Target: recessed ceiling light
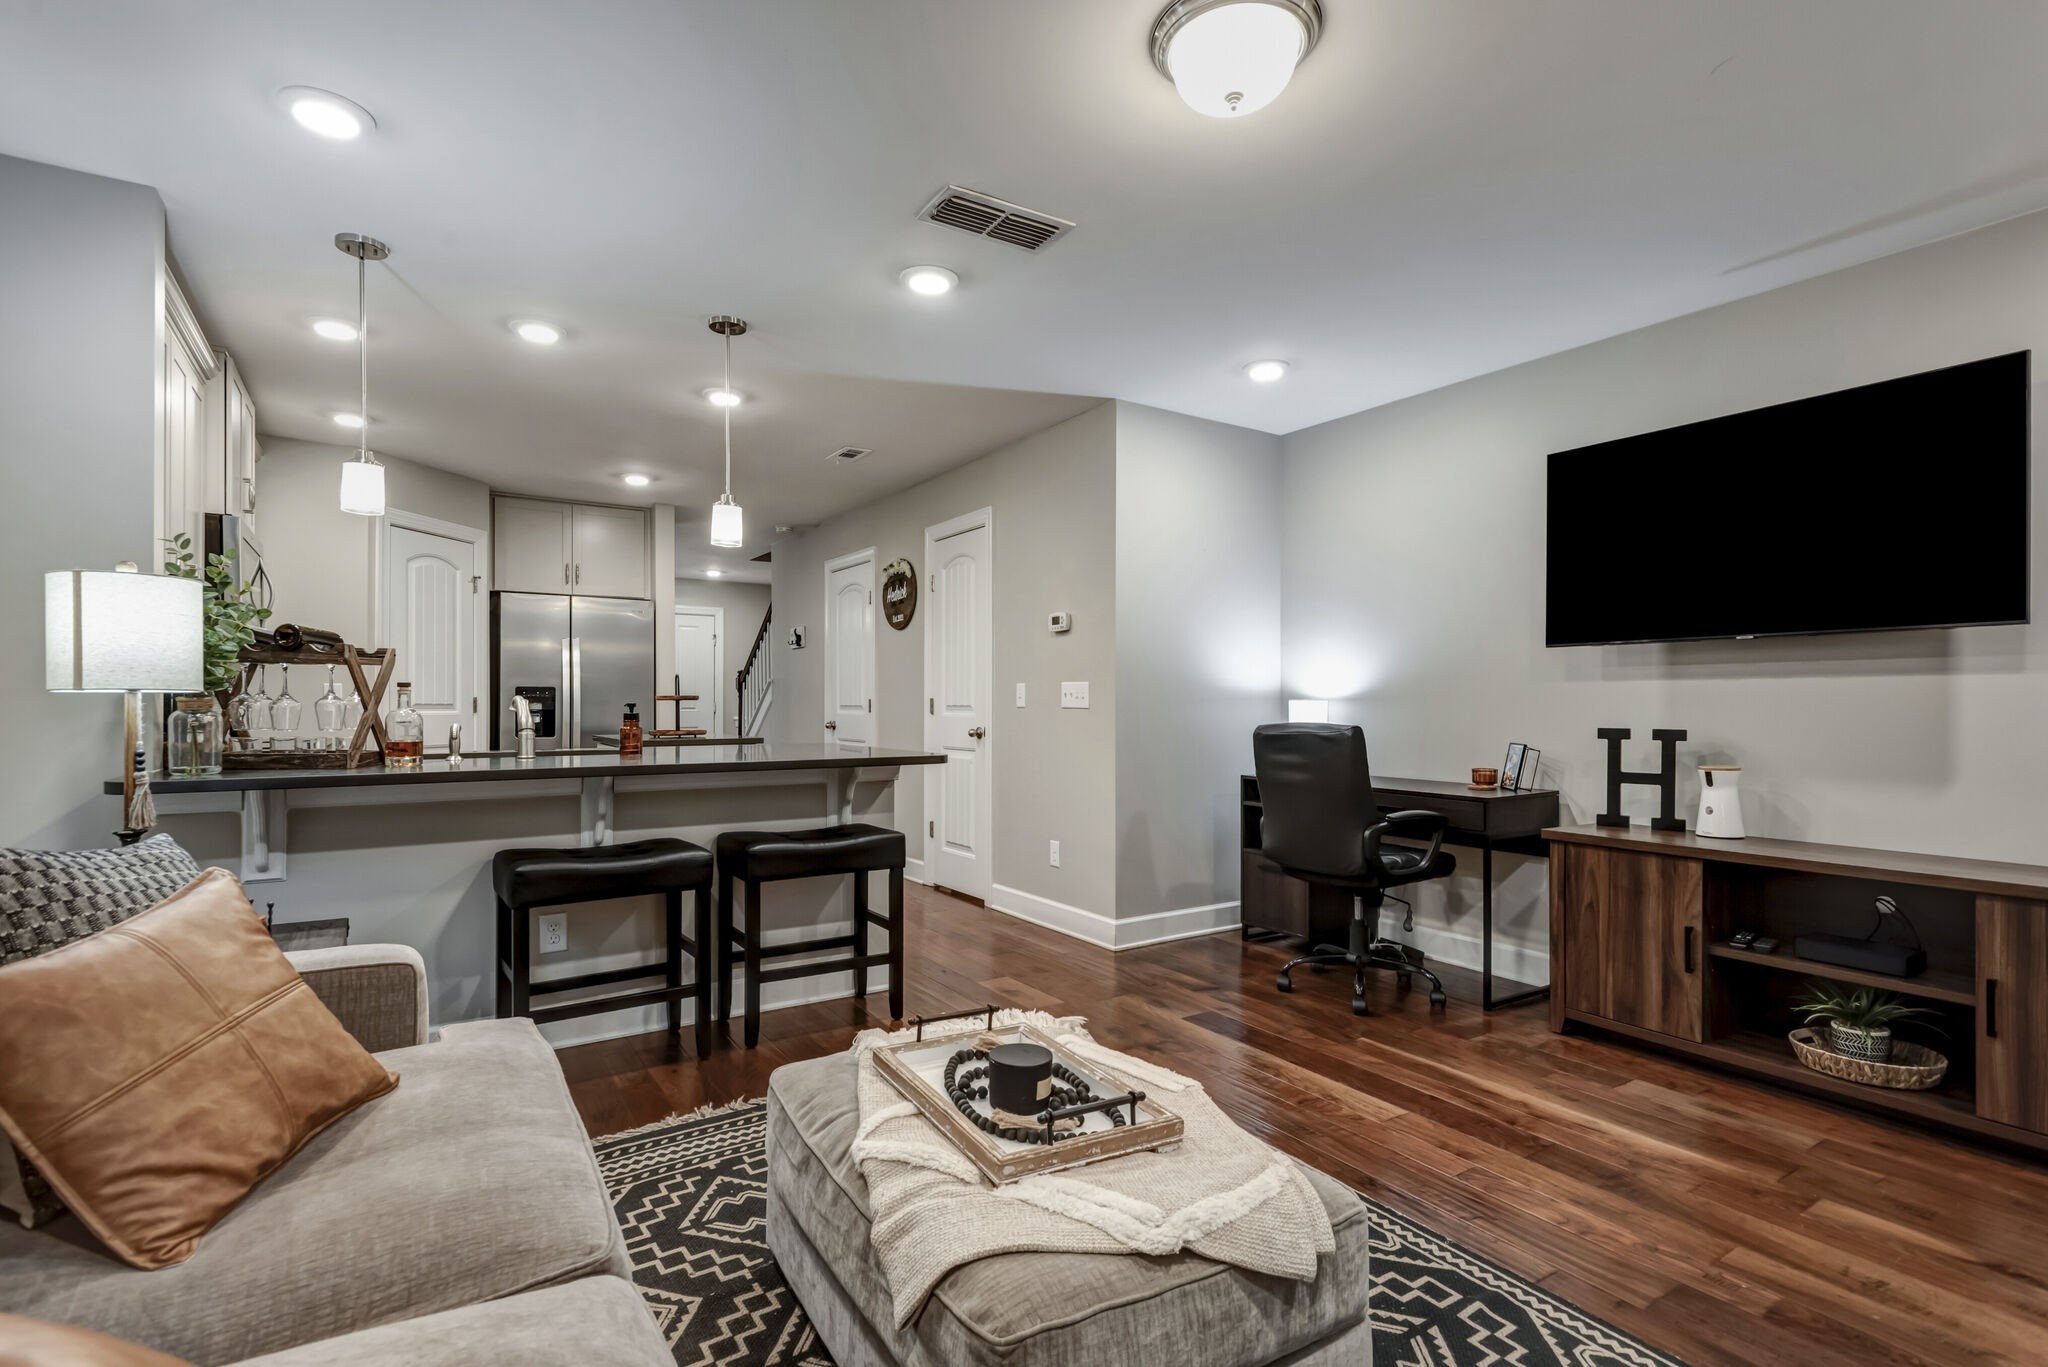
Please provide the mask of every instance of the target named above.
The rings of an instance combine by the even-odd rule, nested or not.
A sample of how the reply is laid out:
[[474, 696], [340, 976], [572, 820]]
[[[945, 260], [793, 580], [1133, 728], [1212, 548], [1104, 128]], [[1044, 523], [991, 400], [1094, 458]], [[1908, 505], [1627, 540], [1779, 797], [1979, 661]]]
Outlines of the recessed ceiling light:
[[925, 296], [939, 296], [951, 292], [958, 284], [958, 276], [952, 271], [938, 266], [914, 266], [903, 271], [899, 279], [911, 292]]
[[716, 569], [707, 569], [705, 573], [707, 577], [712, 578], [722, 577], [722, 570]]
[[364, 420], [359, 414], [351, 412], [338, 412], [332, 415], [333, 420], [336, 424], [345, 428], [358, 429], [364, 427]]
[[721, 387], [712, 387], [704, 391], [704, 397], [715, 406], [726, 408], [739, 406], [743, 401], [740, 393]]
[[1252, 381], [1263, 384], [1275, 382], [1283, 378], [1288, 369], [1287, 363], [1279, 360], [1262, 360], [1251, 363], [1245, 367], [1245, 373]]
[[640, 473], [629, 473], [620, 477], [626, 485], [633, 487], [646, 487], [651, 483], [651, 479], [648, 475]]
[[558, 327], [541, 321], [523, 321], [513, 324], [514, 331], [525, 341], [538, 345], [552, 345], [560, 341], [563, 334]]
[[310, 326], [320, 337], [330, 340], [345, 342], [351, 342], [357, 340], [358, 332], [355, 324], [339, 319], [321, 318], [313, 321]]
[[353, 140], [377, 125], [374, 118], [359, 105], [341, 96], [314, 87], [292, 86], [281, 90], [278, 96], [294, 120], [309, 131], [327, 139], [341, 141]]

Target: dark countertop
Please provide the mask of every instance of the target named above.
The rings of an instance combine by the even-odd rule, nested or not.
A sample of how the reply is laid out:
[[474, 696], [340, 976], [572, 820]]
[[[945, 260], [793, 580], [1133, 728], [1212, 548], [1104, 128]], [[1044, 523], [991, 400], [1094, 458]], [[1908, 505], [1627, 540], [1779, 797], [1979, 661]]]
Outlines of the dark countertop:
[[[452, 767], [445, 759], [430, 757], [417, 769], [396, 769], [372, 765], [354, 768], [238, 770], [202, 778], [151, 777], [150, 786], [154, 793], [184, 793], [374, 787], [487, 781], [664, 775], [742, 773], [783, 770], [822, 770], [936, 764], [946, 762], [942, 754], [814, 743], [757, 743], [740, 745], [646, 746], [641, 757], [627, 758], [612, 754], [542, 755], [527, 761], [505, 756], [471, 757]], [[103, 790], [111, 795], [123, 791], [120, 781], [108, 781]]]

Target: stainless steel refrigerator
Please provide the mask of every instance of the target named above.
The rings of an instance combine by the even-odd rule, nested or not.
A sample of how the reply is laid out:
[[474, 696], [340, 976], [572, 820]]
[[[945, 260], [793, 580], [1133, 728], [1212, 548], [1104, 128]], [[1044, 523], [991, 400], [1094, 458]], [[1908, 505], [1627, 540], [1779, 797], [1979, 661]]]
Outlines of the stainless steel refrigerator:
[[492, 748], [510, 750], [517, 744], [510, 710], [515, 694], [525, 696], [535, 710], [537, 751], [543, 752], [593, 747], [598, 733], [616, 733], [627, 702], [636, 704], [645, 724], [651, 725], [655, 664], [654, 609], [650, 600], [498, 592], [492, 594], [493, 699]]

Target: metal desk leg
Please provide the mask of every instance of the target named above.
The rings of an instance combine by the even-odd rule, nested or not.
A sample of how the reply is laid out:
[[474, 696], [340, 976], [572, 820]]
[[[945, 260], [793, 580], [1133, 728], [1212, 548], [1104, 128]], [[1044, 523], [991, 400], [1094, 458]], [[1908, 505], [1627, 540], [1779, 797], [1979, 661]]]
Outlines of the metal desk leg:
[[1493, 949], [1493, 849], [1491, 841], [1487, 840], [1480, 846], [1482, 855], [1482, 1009], [1489, 1012], [1548, 997], [1550, 990], [1548, 985], [1526, 989], [1498, 999], [1494, 994]]

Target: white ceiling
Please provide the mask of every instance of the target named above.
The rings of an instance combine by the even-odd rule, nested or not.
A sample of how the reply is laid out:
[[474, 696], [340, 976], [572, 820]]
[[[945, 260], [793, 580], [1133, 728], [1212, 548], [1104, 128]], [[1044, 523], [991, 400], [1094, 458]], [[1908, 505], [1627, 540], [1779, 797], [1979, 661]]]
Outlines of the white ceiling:
[[[530, 492], [623, 500], [621, 470], [656, 474], [647, 496], [698, 510], [717, 492], [717, 417], [698, 395], [719, 373], [706, 314], [734, 311], [757, 329], [736, 344], [735, 493], [748, 510], [750, 558], [782, 523], [810, 523], [1015, 439], [1110, 395], [1279, 433], [2048, 204], [2048, 5], [1872, 0], [1527, 0], [1328, 0], [1325, 39], [1275, 106], [1234, 124], [1194, 115], [1149, 65], [1144, 41], [1161, 0], [546, 0], [363, 0], [345, 5], [101, 0], [8, 6], [0, 14], [0, 151], [158, 186], [167, 205], [173, 249], [213, 333], [243, 361], [271, 434], [345, 442], [326, 414], [354, 405], [353, 349], [313, 338], [306, 318], [353, 311], [352, 264], [329, 245], [339, 229], [383, 236], [395, 254], [372, 279], [375, 446]], [[1039, 257], [913, 220], [915, 210], [950, 181], [1078, 222]], [[327, 144], [297, 130], [272, 99], [288, 83], [329, 87], [370, 108], [381, 127], [356, 144]], [[963, 288], [940, 302], [909, 297], [895, 276], [920, 261], [958, 270]], [[550, 351], [517, 342], [504, 323], [529, 316], [560, 323], [569, 337]], [[1294, 363], [1281, 385], [1251, 386], [1239, 368], [1266, 355]], [[843, 442], [876, 448], [860, 465], [827, 469], [823, 454]]]

